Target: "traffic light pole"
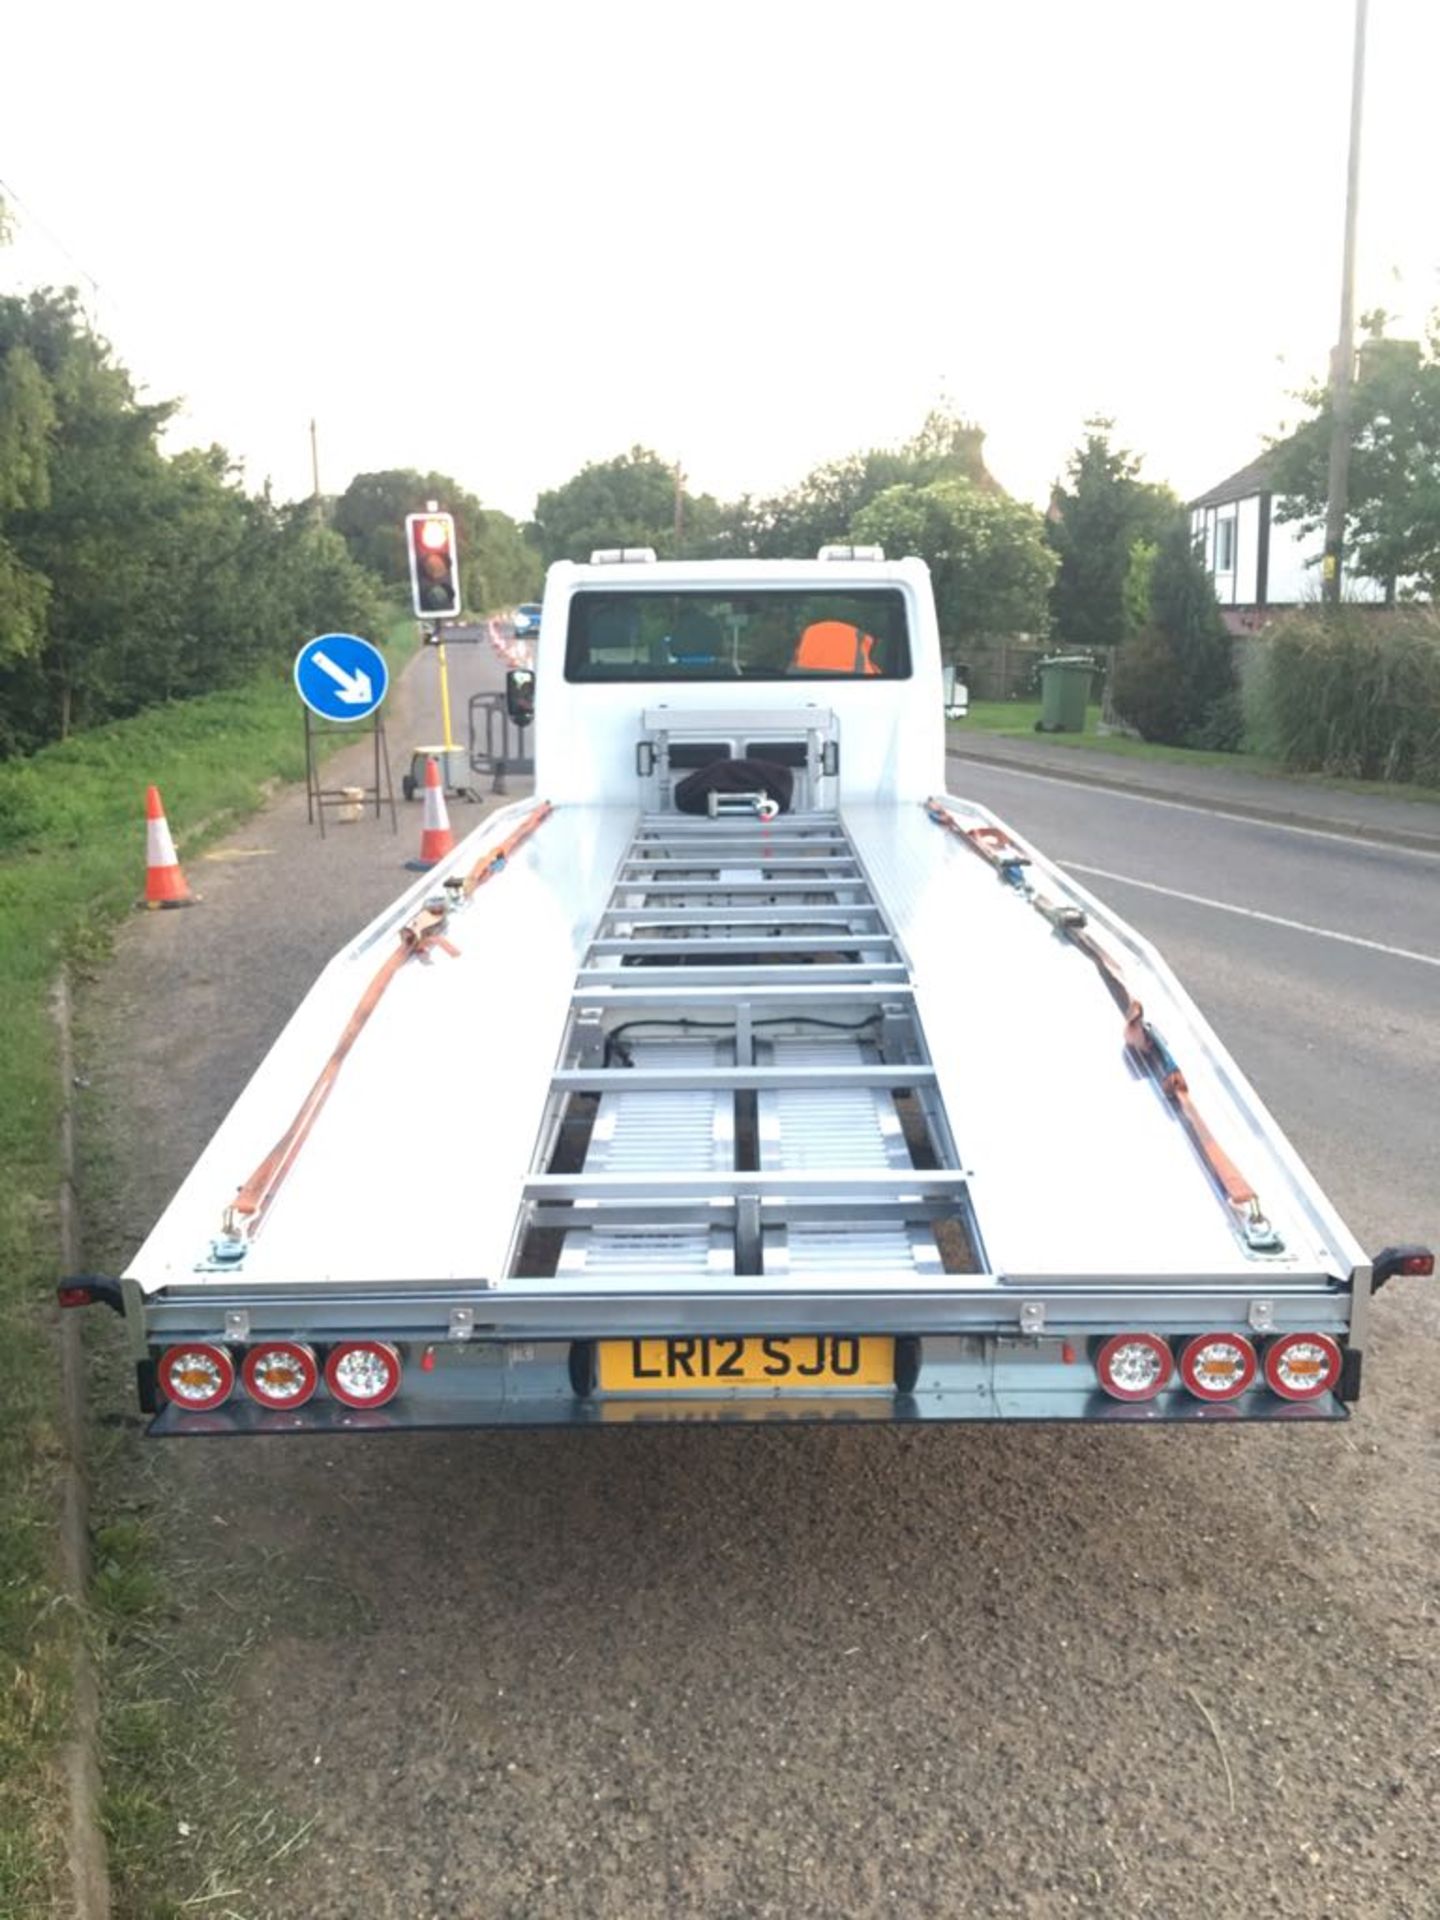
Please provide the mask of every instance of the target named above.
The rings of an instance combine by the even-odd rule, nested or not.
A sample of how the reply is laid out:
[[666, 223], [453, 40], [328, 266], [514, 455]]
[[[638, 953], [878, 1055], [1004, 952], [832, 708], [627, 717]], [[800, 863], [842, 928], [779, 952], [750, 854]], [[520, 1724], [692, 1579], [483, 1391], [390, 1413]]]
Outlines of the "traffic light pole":
[[445, 643], [442, 637], [443, 629], [440, 623], [433, 623], [431, 630], [431, 642], [436, 648], [441, 706], [443, 744], [447, 754], [456, 747], [452, 735], [452, 716]]

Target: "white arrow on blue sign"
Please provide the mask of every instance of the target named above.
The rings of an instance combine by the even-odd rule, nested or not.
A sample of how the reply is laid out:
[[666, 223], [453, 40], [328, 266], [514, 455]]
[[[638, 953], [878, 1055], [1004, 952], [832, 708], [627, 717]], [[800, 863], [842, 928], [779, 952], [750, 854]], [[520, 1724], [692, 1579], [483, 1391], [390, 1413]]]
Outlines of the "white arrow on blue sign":
[[341, 633], [318, 636], [305, 644], [297, 655], [294, 666], [295, 685], [302, 701], [319, 717], [332, 721], [347, 722], [365, 719], [381, 705], [388, 687], [388, 670], [383, 656], [373, 644], [355, 635]]

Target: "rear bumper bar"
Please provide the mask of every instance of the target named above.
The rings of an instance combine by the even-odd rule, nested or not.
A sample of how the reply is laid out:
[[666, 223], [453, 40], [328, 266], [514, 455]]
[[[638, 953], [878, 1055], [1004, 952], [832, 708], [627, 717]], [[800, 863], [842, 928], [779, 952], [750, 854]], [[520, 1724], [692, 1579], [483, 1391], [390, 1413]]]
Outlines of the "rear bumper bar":
[[389, 1433], [556, 1427], [581, 1428], [650, 1427], [698, 1424], [756, 1428], [793, 1425], [968, 1423], [989, 1421], [1080, 1422], [1128, 1427], [1185, 1424], [1215, 1427], [1269, 1421], [1310, 1423], [1347, 1419], [1348, 1411], [1331, 1396], [1310, 1404], [1288, 1404], [1262, 1392], [1230, 1405], [1205, 1406], [1182, 1394], [1166, 1394], [1145, 1405], [1123, 1405], [1099, 1393], [1076, 1391], [998, 1398], [985, 1405], [959, 1394], [791, 1397], [783, 1401], [671, 1396], [664, 1403], [635, 1399], [577, 1399], [543, 1406], [530, 1403], [480, 1405], [458, 1400], [403, 1404], [368, 1413], [353, 1412], [331, 1401], [317, 1401], [295, 1413], [272, 1413], [239, 1401], [207, 1414], [187, 1414], [169, 1406], [152, 1420], [147, 1433], [156, 1439], [240, 1435]]

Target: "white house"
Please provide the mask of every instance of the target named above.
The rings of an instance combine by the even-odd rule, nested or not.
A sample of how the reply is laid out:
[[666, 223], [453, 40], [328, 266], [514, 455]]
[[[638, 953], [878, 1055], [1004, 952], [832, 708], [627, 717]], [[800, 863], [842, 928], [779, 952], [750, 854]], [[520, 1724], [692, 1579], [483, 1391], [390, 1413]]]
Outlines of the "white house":
[[[1275, 612], [1320, 598], [1323, 532], [1304, 533], [1297, 522], [1276, 519], [1277, 498], [1270, 481], [1271, 455], [1266, 453], [1190, 503], [1192, 531], [1213, 580], [1217, 597], [1231, 631], [1250, 631], [1264, 625]], [[1343, 586], [1346, 600], [1383, 603], [1384, 585], [1347, 572]]]

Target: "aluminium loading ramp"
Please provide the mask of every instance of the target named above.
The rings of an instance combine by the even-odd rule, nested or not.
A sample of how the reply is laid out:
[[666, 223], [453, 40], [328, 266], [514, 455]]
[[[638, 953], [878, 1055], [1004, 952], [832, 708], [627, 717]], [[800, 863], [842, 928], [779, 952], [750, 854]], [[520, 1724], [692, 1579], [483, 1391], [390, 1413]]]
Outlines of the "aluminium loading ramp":
[[[978, 1240], [899, 943], [838, 813], [808, 812], [766, 823], [733, 815], [711, 820], [667, 812], [642, 815], [581, 962], [535, 1170], [525, 1187], [513, 1275], [536, 1266], [529, 1228], [561, 1231], [556, 1278], [622, 1283], [626, 1275], [698, 1280], [761, 1274], [819, 1285], [839, 1274], [899, 1282], [946, 1272], [935, 1223], [958, 1222], [963, 1267], [972, 1270]], [[568, 1143], [574, 1171], [555, 1171]]]

